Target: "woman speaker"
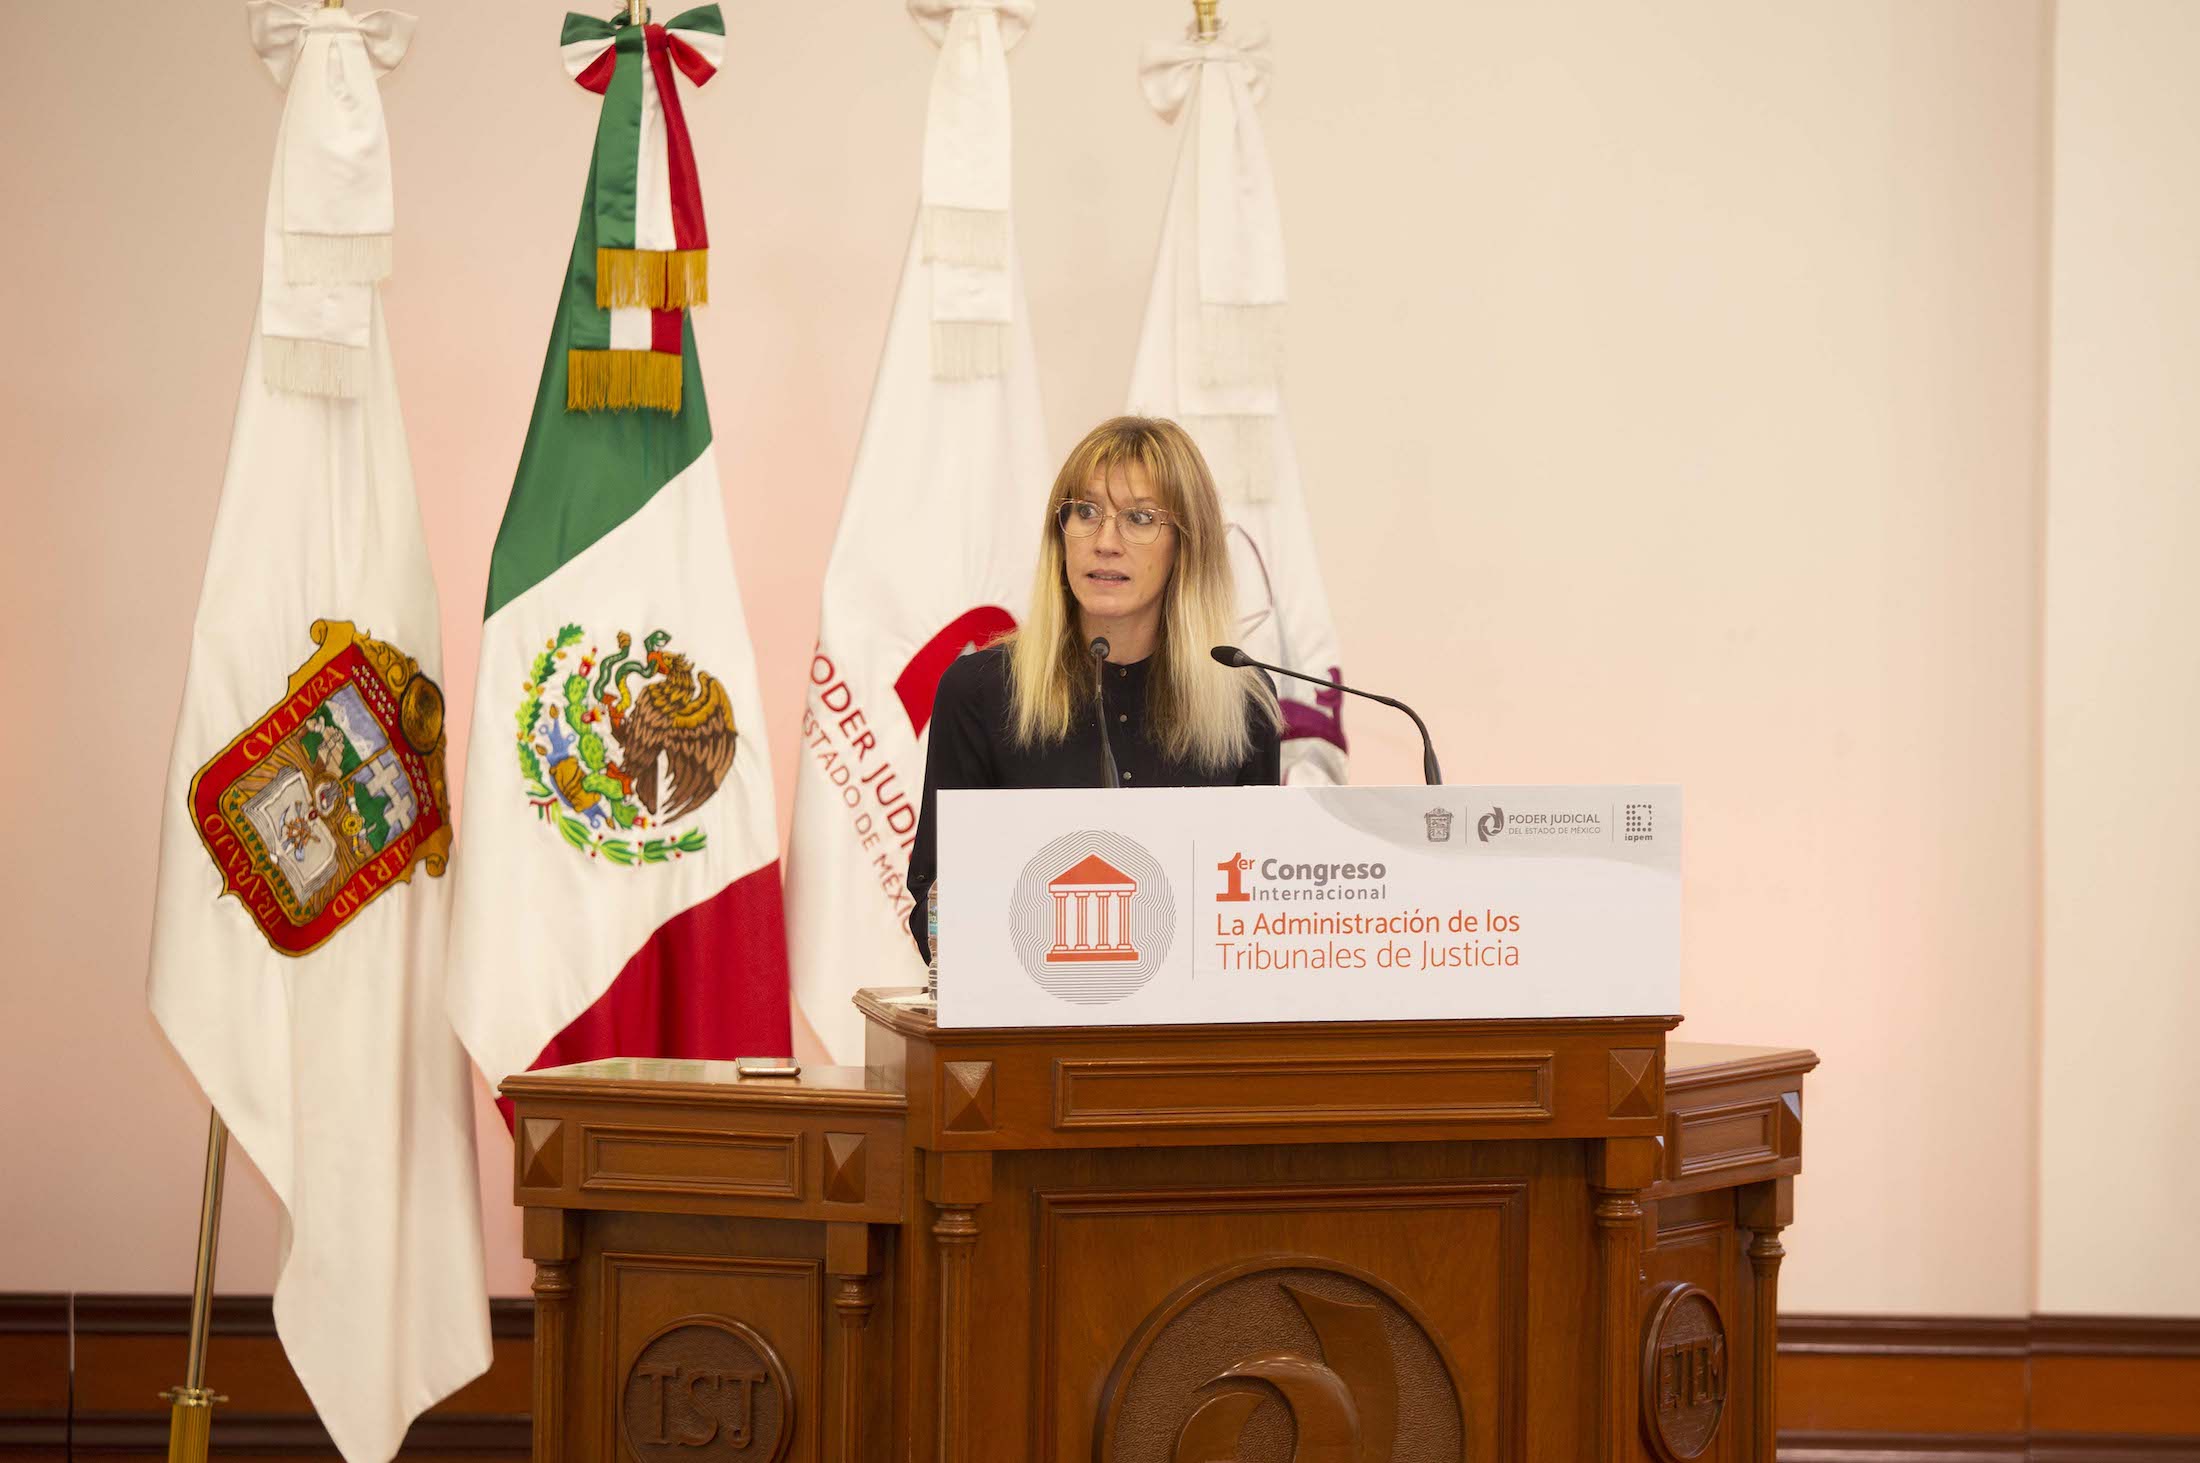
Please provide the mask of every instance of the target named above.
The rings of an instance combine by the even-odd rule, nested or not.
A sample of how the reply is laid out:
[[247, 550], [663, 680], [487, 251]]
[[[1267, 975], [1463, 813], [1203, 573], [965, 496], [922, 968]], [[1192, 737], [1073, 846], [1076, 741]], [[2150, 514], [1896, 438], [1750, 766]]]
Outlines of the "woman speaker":
[[1258, 671], [1223, 667], [1209, 656], [1212, 647], [1235, 638], [1235, 599], [1221, 510], [1210, 472], [1193, 439], [1172, 421], [1120, 416], [1097, 427], [1073, 449], [1057, 475], [1042, 519], [1038, 564], [1026, 620], [1017, 631], [955, 662], [942, 676], [933, 710], [921, 811], [909, 871], [913, 936], [925, 954], [926, 895], [936, 876], [936, 793], [946, 789], [1100, 786], [1112, 774], [1121, 787], [1271, 785], [1279, 781], [1279, 715], [1273, 689]]

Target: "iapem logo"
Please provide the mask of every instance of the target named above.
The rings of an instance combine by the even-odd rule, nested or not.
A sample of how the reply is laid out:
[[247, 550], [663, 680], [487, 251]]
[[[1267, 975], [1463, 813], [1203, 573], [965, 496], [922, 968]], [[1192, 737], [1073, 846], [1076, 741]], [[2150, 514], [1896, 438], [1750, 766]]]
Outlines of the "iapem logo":
[[1143, 987], [1166, 957], [1173, 941], [1176, 908], [1174, 892], [1156, 859], [1138, 843], [1108, 830], [1083, 830], [1061, 836], [1041, 848], [1024, 866], [1010, 898], [1011, 943], [1032, 981], [1064, 1001], [1087, 1005], [1112, 1003]]

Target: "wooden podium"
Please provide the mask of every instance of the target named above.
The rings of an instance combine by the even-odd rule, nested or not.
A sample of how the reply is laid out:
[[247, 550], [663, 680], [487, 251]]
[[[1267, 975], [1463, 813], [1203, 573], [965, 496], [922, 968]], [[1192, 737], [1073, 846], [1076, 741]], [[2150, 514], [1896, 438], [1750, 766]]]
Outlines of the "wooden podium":
[[1096, 1463], [1416, 1463], [1420, 1460], [1772, 1460], [1775, 1285], [1800, 1157], [1801, 1080], [1817, 1060], [1808, 1052], [1666, 1045], [1673, 1018], [952, 1031], [866, 992], [867, 1067], [807, 1070], [799, 1080], [737, 1079], [731, 1063], [609, 1060], [514, 1076], [516, 1196], [537, 1275], [533, 1454], [538, 1461], [1092, 1460]]

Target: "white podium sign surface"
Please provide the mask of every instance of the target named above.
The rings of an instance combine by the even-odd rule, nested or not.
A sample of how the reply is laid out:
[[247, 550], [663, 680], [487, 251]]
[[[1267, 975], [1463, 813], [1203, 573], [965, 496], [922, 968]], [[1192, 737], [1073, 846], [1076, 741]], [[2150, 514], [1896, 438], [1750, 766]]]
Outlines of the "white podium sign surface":
[[939, 1025], [965, 1027], [1663, 1015], [1679, 1011], [1681, 797], [1673, 786], [945, 790], [938, 795], [940, 894]]

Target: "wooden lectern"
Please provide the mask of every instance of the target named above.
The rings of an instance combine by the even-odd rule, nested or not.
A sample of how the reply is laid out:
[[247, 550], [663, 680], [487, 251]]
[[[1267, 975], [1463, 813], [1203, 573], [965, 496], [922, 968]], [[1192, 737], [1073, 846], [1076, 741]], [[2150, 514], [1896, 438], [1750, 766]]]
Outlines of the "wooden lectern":
[[502, 1084], [515, 1107], [516, 1195], [537, 1274], [533, 1453], [537, 1461], [1091, 1460], [1095, 1463], [1746, 1460], [1772, 1460], [1775, 1286], [1800, 1152], [1801, 1079], [1816, 1063], [1808, 1052], [1666, 1045], [1673, 1018], [952, 1031], [866, 992], [867, 1067], [809, 1070], [798, 1080], [737, 1078], [731, 1064], [627, 1059], [528, 1073]]

